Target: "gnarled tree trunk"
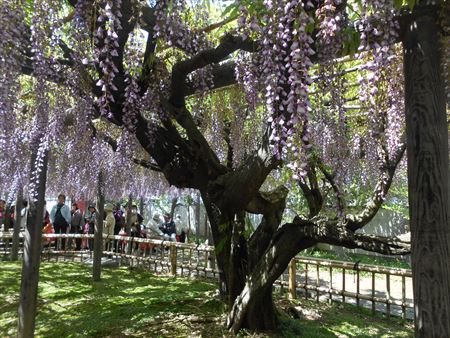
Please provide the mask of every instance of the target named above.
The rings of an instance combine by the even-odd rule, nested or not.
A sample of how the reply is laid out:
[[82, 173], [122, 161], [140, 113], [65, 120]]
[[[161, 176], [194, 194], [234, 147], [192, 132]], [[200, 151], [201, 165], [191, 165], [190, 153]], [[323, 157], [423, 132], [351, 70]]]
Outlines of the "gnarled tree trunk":
[[[287, 189], [283, 187], [268, 193], [258, 194], [258, 198], [249, 206], [252, 212], [264, 214], [261, 224], [253, 235], [247, 240], [244, 235], [245, 233], [244, 210], [231, 212], [225, 212], [234, 209], [221, 200], [212, 203], [209, 193], [202, 195], [210, 220], [216, 251], [216, 256], [220, 272], [221, 288], [222, 295], [226, 296], [230, 309], [235, 307], [240, 298], [245, 298], [242, 294], [248, 294], [250, 298], [244, 312], [240, 312], [241, 317], [235, 331], [241, 328], [247, 328], [253, 330], [272, 330], [277, 327], [278, 321], [272, 297], [272, 284], [279, 274], [264, 283], [264, 286], [253, 293], [254, 289], [247, 293], [246, 288], [252, 288], [248, 283], [248, 277], [261, 273], [259, 281], [266, 280], [266, 270], [261, 270], [260, 259], [270, 245], [272, 238], [280, 223], [285, 204]], [[286, 265], [290, 260], [291, 256], [286, 259]], [[222, 206], [220, 210], [217, 205]]]

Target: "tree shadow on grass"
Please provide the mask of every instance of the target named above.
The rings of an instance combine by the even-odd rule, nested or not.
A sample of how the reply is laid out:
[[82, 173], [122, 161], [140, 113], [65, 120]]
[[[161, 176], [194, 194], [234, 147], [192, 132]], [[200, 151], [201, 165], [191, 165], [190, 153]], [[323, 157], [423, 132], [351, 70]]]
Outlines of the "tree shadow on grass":
[[[226, 330], [225, 324], [226, 312], [225, 306], [217, 297], [217, 286], [213, 282], [194, 279], [156, 276], [144, 270], [125, 268], [103, 268], [101, 282], [92, 282], [92, 267], [77, 263], [50, 263], [44, 262], [41, 266], [36, 327], [36, 337], [235, 337]], [[337, 337], [412, 337], [412, 323], [406, 329], [403, 322], [396, 320], [388, 320], [380, 316], [372, 316], [369, 311], [359, 310], [352, 305], [318, 303], [304, 300], [289, 302], [282, 296], [277, 302], [282, 313], [287, 311], [288, 307], [296, 306], [303, 311], [300, 321], [282, 314], [280, 331], [256, 334], [243, 331], [237, 336], [264, 337], [295, 337], [314, 338]], [[21, 263], [0, 263], [0, 337], [12, 337], [16, 335], [18, 299], [20, 281]]]
[[[326, 303], [320, 303], [310, 300], [301, 299], [293, 301], [282, 301], [281, 307], [286, 309], [294, 307], [300, 314], [300, 318], [293, 324], [292, 319], [288, 320], [288, 330], [290, 325], [299, 333], [298, 337], [311, 338], [346, 337], [364, 338], [379, 337], [391, 338], [409, 337], [413, 336], [413, 321], [392, 317], [388, 320], [385, 315], [378, 313], [372, 314], [370, 310], [336, 302], [330, 304]], [[293, 335], [287, 335], [285, 336], [296, 337]]]
[[[36, 323], [36, 332], [38, 336], [51, 337], [134, 336], [136, 332], [141, 332], [147, 322], [160, 317], [177, 314], [191, 313], [205, 304], [205, 293], [214, 291], [217, 287], [211, 282], [191, 280], [184, 278], [177, 279], [170, 277], [155, 276], [145, 271], [133, 271], [127, 268], [102, 269], [102, 281], [93, 283], [91, 279], [91, 268], [75, 263], [44, 263], [41, 266], [38, 302], [38, 313]], [[15, 335], [20, 279], [20, 263], [8, 263], [0, 267], [0, 283], [3, 287], [2, 294], [8, 294], [8, 298], [0, 298], [0, 337]], [[208, 309], [214, 313], [214, 309]]]

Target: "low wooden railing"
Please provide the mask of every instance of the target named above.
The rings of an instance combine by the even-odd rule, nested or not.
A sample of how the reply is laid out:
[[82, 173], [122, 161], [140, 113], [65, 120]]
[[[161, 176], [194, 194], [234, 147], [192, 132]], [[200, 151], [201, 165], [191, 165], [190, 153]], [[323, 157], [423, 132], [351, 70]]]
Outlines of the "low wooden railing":
[[[291, 261], [285, 273], [275, 282], [275, 286], [283, 289], [287, 288], [291, 298], [302, 296], [320, 301], [340, 301], [370, 308], [374, 311], [380, 311], [390, 315], [400, 315], [404, 318], [412, 318], [413, 301], [412, 296], [412, 274], [410, 269], [387, 268], [379, 266], [312, 258], [298, 256]], [[112, 259], [122, 265], [139, 266], [157, 273], [166, 273], [183, 276], [198, 276], [217, 279], [219, 271], [216, 267], [214, 247], [210, 246], [166, 241], [144, 238], [120, 236], [109, 236], [103, 235], [104, 246], [103, 255]], [[42, 260], [65, 260], [82, 261], [93, 257], [92, 251], [86, 250], [74, 251], [75, 239], [93, 240], [95, 235], [61, 234], [43, 234]], [[11, 247], [12, 232], [0, 233], [0, 239], [3, 243], [3, 255], [9, 254]]]
[[295, 298], [302, 294], [305, 298], [314, 298], [318, 301], [324, 300], [339, 301], [369, 308], [374, 312], [379, 311], [386, 313], [388, 317], [392, 314], [400, 315], [404, 318], [413, 318], [412, 272], [408, 269], [392, 268], [372, 265], [297, 256], [291, 261], [287, 270], [275, 283], [280, 286], [288, 289], [290, 298]]
[[[104, 247], [103, 256], [118, 260], [119, 264], [134, 266], [141, 266], [157, 273], [161, 272], [184, 276], [186, 275], [199, 276], [210, 278], [217, 278], [219, 272], [216, 268], [214, 250], [212, 246], [183, 243], [161, 240], [124, 236], [111, 236], [103, 235]], [[42, 260], [63, 260], [82, 261], [93, 257], [93, 251], [86, 249], [75, 251], [75, 239], [88, 240], [94, 240], [94, 234], [42, 234]], [[7, 255], [11, 252], [12, 233], [8, 232], [0, 233], [0, 239], [3, 243], [3, 254]]]

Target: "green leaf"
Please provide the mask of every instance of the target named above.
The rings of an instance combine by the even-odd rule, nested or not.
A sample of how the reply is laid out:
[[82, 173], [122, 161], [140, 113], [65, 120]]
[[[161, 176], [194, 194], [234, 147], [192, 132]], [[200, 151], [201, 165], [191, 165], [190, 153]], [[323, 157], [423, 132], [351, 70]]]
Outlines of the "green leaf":
[[350, 45], [354, 48], [350, 50], [351, 55], [352, 54], [355, 54], [357, 51], [361, 41], [359, 32], [355, 31], [353, 31], [352, 36], [352, 45]]
[[396, 9], [400, 9], [401, 8], [403, 4], [403, 0], [394, 0], [394, 6]]
[[231, 13], [237, 13], [237, 11], [239, 7], [239, 3], [237, 2], [235, 2], [226, 7], [224, 11], [222, 12], [221, 17], [226, 17], [227, 15], [232, 16], [233, 14]]
[[416, 3], [416, 0], [407, 0], [407, 3], [411, 11], [412, 10], [413, 10], [414, 7]]
[[236, 6], [231, 12], [229, 16], [229, 17], [233, 17], [236, 16], [239, 10], [239, 6]]
[[230, 241], [229, 237], [226, 237], [219, 241], [215, 247], [215, 253], [218, 254], [222, 252], [224, 250], [227, 245], [229, 245]]
[[315, 23], [313, 22], [311, 22], [307, 24], [306, 28], [306, 32], [308, 33], [312, 33], [314, 31]]
[[229, 227], [229, 223], [228, 222], [224, 222], [226, 223], [221, 224], [220, 223], [218, 227], [221, 232], [222, 232], [226, 231]]

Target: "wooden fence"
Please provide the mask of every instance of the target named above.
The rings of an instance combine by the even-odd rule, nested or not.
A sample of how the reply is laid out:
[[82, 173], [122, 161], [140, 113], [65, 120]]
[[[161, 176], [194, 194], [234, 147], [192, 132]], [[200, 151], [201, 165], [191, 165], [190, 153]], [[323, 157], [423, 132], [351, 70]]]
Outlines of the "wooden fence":
[[408, 318], [413, 318], [413, 304], [412, 273], [410, 269], [391, 268], [373, 265], [360, 264], [356, 263], [297, 256], [291, 261], [287, 270], [275, 283], [281, 287], [288, 289], [290, 299], [300, 296], [307, 298], [313, 298], [319, 301], [339, 301], [369, 308], [374, 312], [378, 311], [386, 313], [389, 318], [392, 314]]
[[[301, 296], [319, 301], [338, 301], [371, 308], [372, 312], [380, 311], [386, 313], [389, 318], [392, 314], [408, 318], [412, 318], [413, 301], [412, 296], [412, 274], [410, 269], [387, 268], [373, 265], [355, 264], [351, 262], [336, 261], [297, 256], [290, 263], [288, 268], [275, 283], [283, 292], [286, 288], [291, 298], [296, 298]], [[219, 272], [216, 266], [214, 248], [211, 246], [181, 243], [143, 238], [105, 235], [103, 257], [121, 265], [138, 266], [157, 273], [167, 273], [172, 275], [201, 277], [217, 279]], [[84, 261], [92, 258], [92, 251], [86, 250], [74, 251], [75, 239], [88, 240], [93, 240], [95, 235], [58, 234], [43, 234], [42, 260], [61, 260]], [[0, 233], [0, 240], [3, 244], [2, 250], [4, 255], [9, 255], [11, 247], [12, 232]]]

